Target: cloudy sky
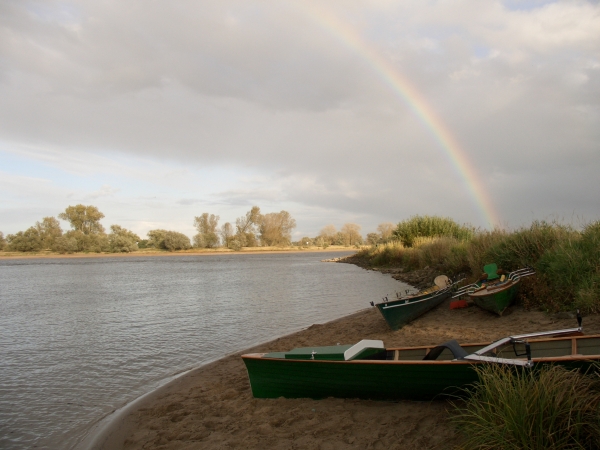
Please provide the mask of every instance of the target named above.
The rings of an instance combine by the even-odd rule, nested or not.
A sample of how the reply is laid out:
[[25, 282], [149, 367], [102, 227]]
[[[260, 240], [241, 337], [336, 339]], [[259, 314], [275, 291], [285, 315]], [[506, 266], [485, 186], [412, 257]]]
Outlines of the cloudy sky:
[[519, 227], [539, 218], [576, 222], [600, 220], [600, 5], [597, 1], [363, 0], [208, 0], [204, 1], [112, 0], [0, 0], [0, 231], [12, 234], [78, 203], [95, 205], [105, 214], [104, 225], [119, 224], [144, 236], [149, 229], [166, 228], [193, 235], [193, 217], [207, 211], [231, 222], [257, 204], [263, 212], [289, 211], [298, 223], [294, 238], [315, 235], [327, 224], [359, 223], [365, 235], [383, 221], [397, 222], [417, 214], [443, 215], [481, 227]]

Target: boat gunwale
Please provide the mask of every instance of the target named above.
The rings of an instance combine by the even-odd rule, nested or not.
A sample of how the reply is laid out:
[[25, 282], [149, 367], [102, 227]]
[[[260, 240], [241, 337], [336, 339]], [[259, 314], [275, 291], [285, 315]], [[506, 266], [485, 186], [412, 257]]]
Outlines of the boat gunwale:
[[[357, 360], [346, 361], [332, 360], [307, 360], [276, 358], [264, 358], [268, 353], [251, 353], [240, 356], [244, 359], [295, 362], [324, 363], [349, 364], [372, 364], [413, 365], [417, 364], [419, 365], [470, 364], [488, 364], [484, 361], [455, 360]], [[574, 354], [561, 356], [543, 357], [535, 357], [530, 360], [535, 363], [596, 360], [600, 359], [600, 353], [588, 355]], [[596, 338], [600, 338], [600, 334], [595, 335], [569, 336], [564, 336], [555, 338], [533, 339], [527, 341], [531, 343], [540, 342], [554, 342], [570, 340], [583, 340]], [[435, 345], [427, 346], [401, 347], [393, 347], [385, 348], [385, 351], [420, 350], [429, 350], [435, 348]], [[485, 343], [469, 343], [460, 345], [464, 348], [472, 346], [474, 347], [490, 345], [490, 341]], [[514, 358], [524, 360], [526, 358]]]
[[518, 279], [514, 280], [508, 280], [498, 287], [492, 286], [490, 290], [486, 287], [465, 295], [467, 295], [473, 298], [481, 298], [490, 296], [494, 296], [494, 295], [505, 291], [511, 288], [518, 286], [521, 280], [519, 277]]
[[[412, 297], [407, 297], [385, 301], [380, 302], [374, 305], [378, 307], [378, 308], [385, 309], [393, 308], [403, 306], [407, 306], [419, 303], [424, 301], [428, 301], [441, 295], [446, 293], [452, 289], [449, 287], [443, 289], [430, 293]], [[392, 304], [399, 302], [402, 302], [398, 304]], [[413, 299], [411, 302], [411, 298]], [[389, 306], [389, 304], [393, 305]]]
[[[353, 360], [349, 361], [331, 360], [306, 360], [296, 359], [274, 358], [263, 358], [267, 353], [242, 354], [243, 359], [263, 360], [274, 361], [283, 361], [292, 363], [304, 363], [349, 364], [364, 364], [387, 365], [458, 365], [489, 364], [489, 362], [483, 361], [457, 360]], [[600, 354], [594, 355], [568, 355], [556, 357], [548, 357], [532, 358], [531, 361], [535, 363], [574, 361], [584, 361], [600, 359]], [[526, 358], [517, 358], [515, 359], [526, 361]]]
[[[400, 298], [395, 300], [391, 300], [388, 302], [381, 302], [374, 305], [382, 309], [397, 308], [400, 306], [408, 306], [423, 302], [428, 301], [447, 293], [450, 288], [446, 288], [436, 292], [432, 295], [426, 294], [428, 297], [418, 299], [414, 296], [415, 300], [411, 302], [409, 298]], [[392, 305], [388, 306], [389, 303], [395, 303], [398, 302], [403, 302], [396, 305]]]

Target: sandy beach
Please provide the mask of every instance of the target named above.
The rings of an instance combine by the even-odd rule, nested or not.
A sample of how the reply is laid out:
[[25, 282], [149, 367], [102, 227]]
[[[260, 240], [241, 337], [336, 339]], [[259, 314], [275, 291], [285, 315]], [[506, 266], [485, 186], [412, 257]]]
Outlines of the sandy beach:
[[[382, 339], [386, 346], [421, 345], [437, 344], [453, 338], [462, 343], [488, 341], [512, 334], [573, 327], [577, 325], [575, 319], [514, 307], [501, 318], [473, 306], [451, 311], [447, 300], [441, 306], [398, 331], [391, 331], [374, 307], [326, 324], [316, 324], [301, 331], [235, 354], [190, 372], [146, 397], [109, 426], [96, 442], [94, 448], [115, 449], [226, 449], [234, 448], [273, 449], [444, 449], [460, 446], [460, 440], [448, 420], [452, 406], [445, 400], [426, 402], [403, 401], [389, 402], [331, 398], [322, 400], [300, 399], [256, 399], [252, 397], [247, 374], [240, 355], [247, 352], [283, 351], [302, 346], [354, 343], [361, 339]], [[584, 330], [586, 334], [600, 333], [600, 315], [584, 317]]]
[[339, 252], [356, 252], [356, 247], [330, 246], [325, 249], [318, 247], [308, 247], [304, 248], [292, 247], [249, 247], [239, 251], [221, 248], [217, 249], [194, 249], [183, 251], [177, 251], [171, 252], [163, 250], [159, 251], [148, 249], [127, 253], [80, 253], [62, 254], [54, 252], [0, 252], [0, 260], [5, 259], [34, 259], [41, 258], [45, 259], [60, 258], [119, 258], [151, 257], [162, 256], [174, 257], [181, 256], [204, 256], [227, 255], [248, 255], [261, 254], [284, 253], [316, 253]]

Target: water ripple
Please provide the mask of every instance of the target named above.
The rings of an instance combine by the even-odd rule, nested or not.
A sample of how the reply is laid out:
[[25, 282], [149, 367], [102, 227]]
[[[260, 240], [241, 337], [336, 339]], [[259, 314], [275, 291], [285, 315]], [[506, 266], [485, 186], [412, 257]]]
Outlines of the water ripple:
[[378, 273], [365, 271], [352, 265], [319, 263], [319, 260], [341, 254], [300, 254], [240, 255], [133, 258], [37, 259], [0, 261], [0, 448], [71, 448], [78, 442], [92, 423], [113, 410], [156, 387], [170, 376], [227, 354], [316, 323], [322, 323], [366, 307], [369, 301], [404, 289], [405, 285]]

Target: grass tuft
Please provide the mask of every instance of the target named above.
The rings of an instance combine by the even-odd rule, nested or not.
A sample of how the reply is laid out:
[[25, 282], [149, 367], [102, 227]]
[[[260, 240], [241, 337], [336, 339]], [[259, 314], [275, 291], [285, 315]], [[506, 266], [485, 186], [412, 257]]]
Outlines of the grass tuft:
[[513, 367], [494, 365], [485, 365], [477, 368], [480, 381], [473, 386], [471, 396], [463, 406], [457, 406], [451, 419], [465, 439], [464, 449], [596, 449], [600, 448], [600, 382], [597, 373], [584, 374], [576, 370], [568, 370], [560, 366], [546, 366], [538, 370], [518, 370]]

